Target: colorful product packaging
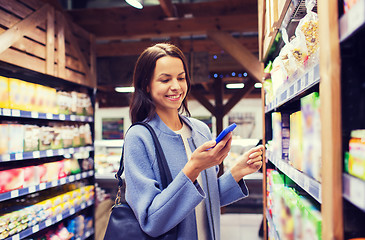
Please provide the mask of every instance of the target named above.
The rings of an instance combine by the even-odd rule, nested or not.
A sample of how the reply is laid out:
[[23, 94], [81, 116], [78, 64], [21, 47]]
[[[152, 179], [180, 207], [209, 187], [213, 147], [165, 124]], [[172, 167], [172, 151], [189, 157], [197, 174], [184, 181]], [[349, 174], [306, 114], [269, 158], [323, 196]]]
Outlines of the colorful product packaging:
[[293, 112], [290, 116], [290, 140], [289, 155], [289, 159], [292, 166], [301, 171], [303, 170], [303, 165], [302, 161], [303, 157], [302, 140], [303, 139], [302, 124], [302, 116], [301, 111]]
[[9, 79], [6, 77], [0, 76], [0, 108], [9, 108]]
[[365, 129], [360, 129], [362, 130], [353, 130], [351, 133], [351, 138], [349, 142], [348, 164], [348, 172], [352, 175], [362, 179], [365, 180]]
[[314, 92], [306, 96], [301, 99], [302, 124], [303, 130], [303, 171], [310, 176], [319, 181], [321, 181], [321, 132], [320, 109], [320, 98], [318, 92]]

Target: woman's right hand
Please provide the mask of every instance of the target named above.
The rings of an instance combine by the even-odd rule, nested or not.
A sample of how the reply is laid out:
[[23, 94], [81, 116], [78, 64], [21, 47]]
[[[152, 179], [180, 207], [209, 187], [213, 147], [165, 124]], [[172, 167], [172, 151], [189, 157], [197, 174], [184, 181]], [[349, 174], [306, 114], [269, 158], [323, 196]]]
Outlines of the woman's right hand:
[[183, 169], [184, 174], [188, 177], [194, 182], [200, 173], [202, 171], [208, 168], [221, 164], [228, 154], [230, 150], [231, 146], [232, 137], [232, 133], [228, 133], [218, 144], [213, 140], [209, 141], [205, 143], [196, 149], [192, 154], [190, 159]]

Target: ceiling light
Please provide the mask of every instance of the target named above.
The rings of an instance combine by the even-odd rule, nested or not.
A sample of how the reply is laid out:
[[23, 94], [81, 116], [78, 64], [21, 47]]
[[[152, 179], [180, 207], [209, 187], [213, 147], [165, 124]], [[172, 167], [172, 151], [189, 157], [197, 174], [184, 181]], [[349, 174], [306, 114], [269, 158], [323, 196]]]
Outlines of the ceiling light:
[[125, 93], [130, 93], [134, 92], [134, 87], [116, 87], [115, 90], [116, 92]]
[[143, 8], [142, 1], [143, 0], [125, 0], [128, 4], [138, 9], [142, 9]]
[[244, 88], [244, 83], [232, 83], [230, 84], [226, 84], [226, 88], [229, 89], [239, 89]]
[[254, 87], [257, 88], [262, 88], [262, 83], [255, 83]]

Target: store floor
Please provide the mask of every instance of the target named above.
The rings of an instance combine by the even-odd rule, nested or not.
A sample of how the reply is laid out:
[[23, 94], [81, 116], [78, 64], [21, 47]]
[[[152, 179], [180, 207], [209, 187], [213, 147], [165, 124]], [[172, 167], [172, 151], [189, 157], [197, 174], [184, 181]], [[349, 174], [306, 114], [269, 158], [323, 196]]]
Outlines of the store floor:
[[221, 240], [261, 240], [258, 234], [259, 230], [262, 220], [262, 214], [253, 214], [231, 213], [226, 213], [221, 215]]

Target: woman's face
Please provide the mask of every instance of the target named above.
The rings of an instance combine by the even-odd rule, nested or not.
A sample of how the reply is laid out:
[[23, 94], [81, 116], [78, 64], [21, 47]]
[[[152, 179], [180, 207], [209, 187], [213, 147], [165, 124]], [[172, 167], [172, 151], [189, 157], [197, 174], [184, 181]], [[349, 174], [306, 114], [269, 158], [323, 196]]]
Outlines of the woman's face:
[[148, 90], [156, 107], [156, 112], [163, 111], [169, 111], [173, 110], [177, 112], [183, 101], [186, 95], [187, 89], [187, 82], [185, 77], [185, 72], [182, 60], [178, 58], [169, 56], [165, 56], [156, 60], [156, 66]]

